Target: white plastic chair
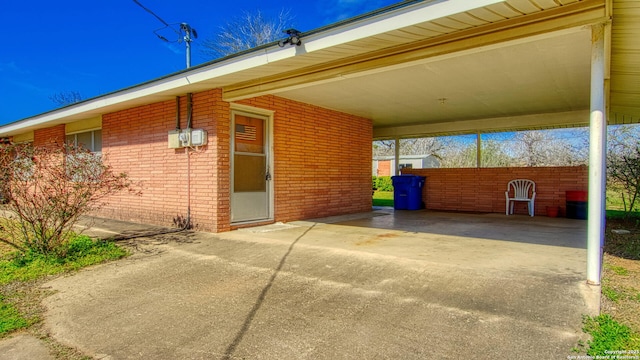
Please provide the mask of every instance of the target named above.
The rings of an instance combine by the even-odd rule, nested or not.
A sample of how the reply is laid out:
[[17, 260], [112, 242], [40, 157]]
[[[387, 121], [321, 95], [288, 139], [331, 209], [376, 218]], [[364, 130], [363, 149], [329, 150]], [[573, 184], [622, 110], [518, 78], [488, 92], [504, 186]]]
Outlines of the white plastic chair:
[[[530, 216], [534, 217], [534, 205], [536, 194], [534, 181], [526, 179], [517, 179], [509, 182], [507, 186], [507, 191], [505, 192], [506, 202], [506, 215], [513, 214], [514, 208], [515, 201], [528, 202], [528, 212]], [[513, 195], [511, 198], [509, 194], [513, 187]]]

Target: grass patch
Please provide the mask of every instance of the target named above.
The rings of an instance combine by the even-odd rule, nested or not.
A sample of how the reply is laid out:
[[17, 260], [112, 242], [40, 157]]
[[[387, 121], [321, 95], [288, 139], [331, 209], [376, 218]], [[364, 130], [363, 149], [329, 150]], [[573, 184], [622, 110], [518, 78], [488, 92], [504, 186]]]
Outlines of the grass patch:
[[10, 303], [5, 301], [4, 296], [0, 295], [0, 335], [14, 331], [20, 329], [25, 328], [30, 324], [25, 317], [21, 315], [19, 311]]
[[624, 210], [624, 204], [622, 198], [622, 197], [619, 191], [612, 190], [611, 188], [607, 188], [606, 193], [606, 208], [609, 209], [616, 210], [620, 210], [620, 211]]
[[623, 295], [619, 292], [609, 286], [605, 285], [603, 285], [601, 291], [603, 296], [612, 301], [617, 303], [622, 297]]
[[375, 191], [373, 195], [373, 206], [386, 206], [393, 207], [394, 205], [393, 197], [394, 193], [393, 191]]
[[51, 255], [50, 256], [30, 252], [24, 253], [14, 253], [4, 259], [0, 260], [0, 285], [7, 284], [14, 281], [27, 281], [47, 276], [75, 270], [91, 265], [100, 263], [109, 260], [113, 260], [121, 258], [127, 255], [127, 251], [110, 242], [104, 241], [95, 241], [89, 237], [84, 235], [79, 235], [67, 243], [66, 256], [62, 258]]
[[27, 328], [40, 320], [38, 314], [25, 314], [21, 310], [31, 306], [29, 297], [27, 293], [14, 289], [29, 288], [19, 284], [27, 284], [51, 275], [77, 270], [83, 267], [121, 258], [128, 255], [127, 251], [110, 242], [100, 240], [96, 241], [85, 235], [76, 235], [65, 246], [66, 257], [48, 256], [29, 252], [25, 253], [9, 252], [4, 248], [4, 253], [0, 258], [0, 337], [18, 329]]
[[640, 302], [640, 291], [633, 287], [629, 287], [621, 285], [620, 282], [613, 281], [609, 279], [603, 279], [602, 287], [601, 291], [603, 296], [607, 299], [615, 303], [619, 303], [621, 301], [625, 301]]
[[[592, 336], [592, 340], [586, 343], [580, 343], [574, 350], [580, 353], [585, 353], [591, 357], [612, 355], [610, 351], [623, 351], [640, 349], [640, 289], [640, 245], [640, 227], [635, 219], [607, 218], [602, 281], [601, 315], [594, 317], [585, 317], [583, 330]], [[624, 233], [614, 233], [614, 229], [623, 229], [629, 231]]]
[[588, 348], [586, 352], [589, 356], [600, 356], [610, 355], [612, 351], [620, 351], [636, 349], [640, 349], [640, 336], [632, 331], [629, 327], [620, 323], [607, 314], [602, 314], [595, 317], [585, 316], [583, 332], [584, 331], [592, 336], [592, 340], [587, 342]]
[[[604, 249], [606, 253], [627, 259], [634, 260], [640, 260], [640, 218], [623, 220], [618, 218], [611, 218], [607, 217], [607, 227], [605, 244]], [[611, 230], [621, 229], [628, 230], [628, 233], [616, 233]]]
[[[611, 209], [607, 208], [606, 213], [606, 218], [609, 220], [614, 220], [625, 219], [627, 215], [626, 211]], [[636, 212], [631, 212], [628, 217], [628, 220], [637, 223], [635, 224], [640, 224], [640, 212], [634, 211]]]
[[[621, 191], [613, 189], [610, 186], [606, 191], [606, 209], [617, 210], [624, 212], [625, 208], [625, 203], [622, 198]], [[636, 201], [636, 203], [633, 210], [640, 211], [640, 202]], [[630, 204], [626, 204], [627, 209]]]
[[617, 275], [625, 276], [629, 275], [629, 271], [625, 268], [621, 266], [612, 265], [608, 264], [605, 264], [605, 268], [606, 268], [612, 271]]

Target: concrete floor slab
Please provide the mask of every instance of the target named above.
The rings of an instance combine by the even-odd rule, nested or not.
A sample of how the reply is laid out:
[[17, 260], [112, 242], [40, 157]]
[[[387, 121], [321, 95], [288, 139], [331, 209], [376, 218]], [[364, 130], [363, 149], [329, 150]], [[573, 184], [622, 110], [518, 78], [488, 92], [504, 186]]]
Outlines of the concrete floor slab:
[[34, 336], [24, 333], [20, 333], [0, 341], [0, 359], [7, 360], [52, 360], [55, 358], [50, 353], [46, 345]]
[[[58, 292], [47, 299], [46, 326], [56, 339], [96, 357], [115, 359], [283, 359], [439, 358], [544, 359], [566, 358], [581, 337], [581, 316], [597, 308], [597, 290], [585, 286], [586, 260], [586, 221], [491, 214], [461, 214], [418, 211], [379, 211], [370, 213], [289, 223], [285, 226], [245, 229], [222, 234], [184, 233], [149, 241], [145, 246], [154, 249], [124, 260], [99, 266], [47, 283]], [[117, 231], [102, 223], [102, 230]]]

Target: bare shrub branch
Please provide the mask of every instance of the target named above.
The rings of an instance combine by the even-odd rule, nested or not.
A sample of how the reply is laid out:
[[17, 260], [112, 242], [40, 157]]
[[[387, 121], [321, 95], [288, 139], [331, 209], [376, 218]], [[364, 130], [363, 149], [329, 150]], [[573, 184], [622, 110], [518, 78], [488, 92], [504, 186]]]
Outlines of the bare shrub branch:
[[58, 253], [71, 234], [72, 226], [77, 223], [80, 217], [104, 206], [111, 195], [125, 191], [136, 193], [135, 186], [125, 173], [115, 173], [111, 167], [105, 163], [101, 157], [82, 148], [65, 145], [51, 145], [40, 147], [35, 147], [28, 145], [11, 145], [0, 148], [0, 188], [7, 201], [7, 208], [12, 215], [9, 221], [3, 223], [3, 232], [9, 235], [8, 242], [12, 242], [15, 247], [28, 249], [43, 254]]

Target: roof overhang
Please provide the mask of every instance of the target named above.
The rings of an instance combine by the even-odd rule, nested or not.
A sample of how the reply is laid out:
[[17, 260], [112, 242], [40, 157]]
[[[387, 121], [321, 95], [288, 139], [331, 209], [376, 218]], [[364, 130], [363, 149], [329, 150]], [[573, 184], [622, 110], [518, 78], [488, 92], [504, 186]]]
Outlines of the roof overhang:
[[[0, 136], [10, 136], [43, 127], [85, 119], [141, 105], [168, 100], [187, 93], [222, 87], [224, 99], [230, 102], [267, 94], [271, 94], [373, 119], [375, 137], [467, 132], [582, 125], [588, 122], [589, 95], [590, 25], [609, 22], [608, 0], [567, 0], [560, 2], [549, 0], [451, 0], [447, 1], [407, 1], [364, 16], [303, 34], [303, 46], [283, 47], [271, 44], [195, 67], [158, 79], [0, 127]], [[640, 47], [635, 40], [640, 33], [637, 9], [619, 7], [621, 20], [612, 26], [611, 110], [613, 121], [634, 122], [640, 120], [639, 79]]]

